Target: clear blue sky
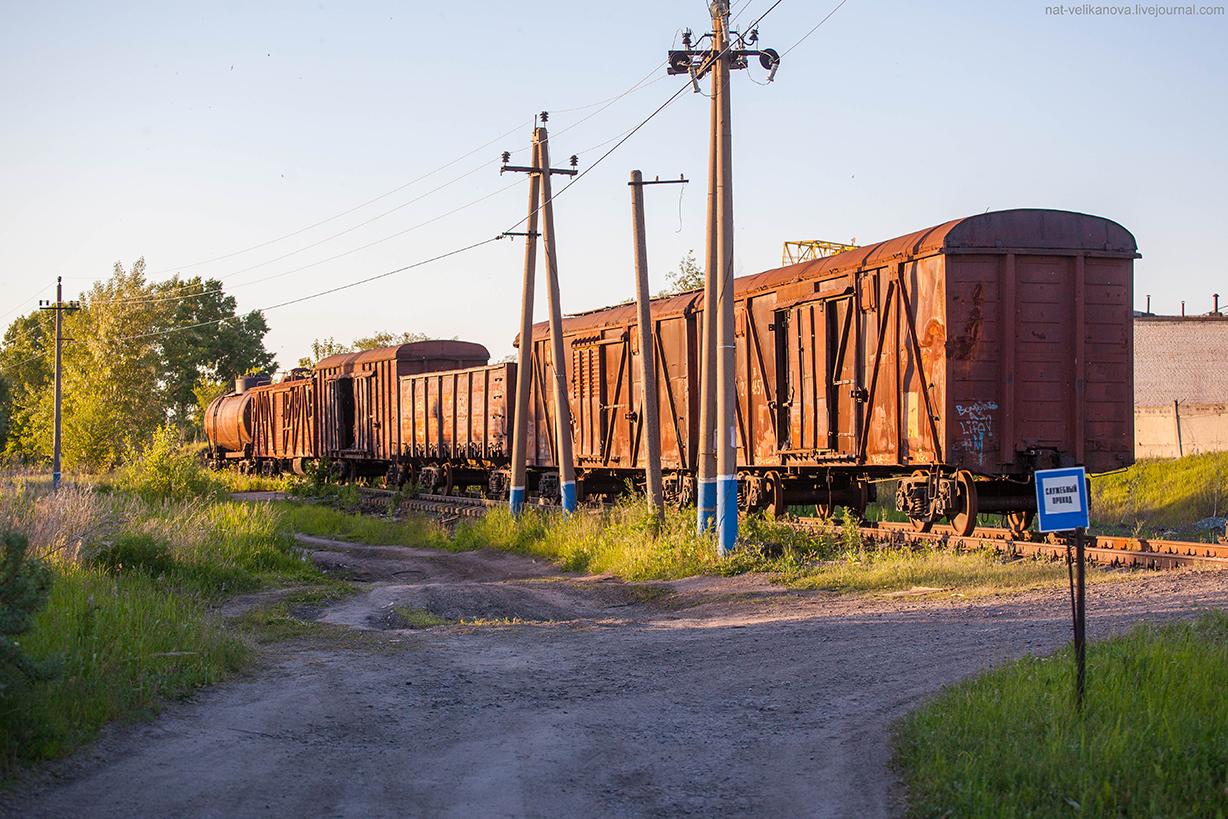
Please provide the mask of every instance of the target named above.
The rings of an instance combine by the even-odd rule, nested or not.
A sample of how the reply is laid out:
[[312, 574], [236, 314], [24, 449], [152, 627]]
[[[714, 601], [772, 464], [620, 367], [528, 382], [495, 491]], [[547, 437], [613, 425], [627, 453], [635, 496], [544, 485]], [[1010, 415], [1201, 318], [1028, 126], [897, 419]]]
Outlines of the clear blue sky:
[[[3, 326], [51, 294], [58, 274], [72, 295], [144, 255], [149, 272], [220, 277], [245, 312], [402, 267], [490, 238], [519, 222], [527, 207], [527, 181], [498, 174], [499, 152], [527, 147], [534, 113], [548, 109], [555, 166], [578, 151], [583, 170], [669, 98], [684, 80], [664, 75], [663, 59], [683, 28], [710, 29], [705, 2], [562, 3], [73, 3], [0, 0], [0, 312]], [[1228, 219], [1226, 16], [1047, 15], [1045, 2], [848, 2], [785, 58], [772, 85], [757, 64], [734, 77], [735, 210], [739, 275], [778, 266], [784, 240], [878, 241], [988, 209], [1047, 206], [1113, 218], [1134, 233], [1144, 258], [1136, 264], [1136, 305], [1150, 293], [1157, 312], [1207, 312], [1213, 291], [1228, 299], [1221, 237]], [[654, 291], [687, 250], [703, 251], [708, 99], [687, 92], [557, 200], [556, 210], [564, 310], [590, 310], [634, 295], [628, 174], [688, 176], [693, 184], [648, 189], [648, 235]], [[482, 341], [500, 358], [516, 332], [524, 246], [507, 240], [330, 296], [270, 311], [268, 344], [288, 366], [319, 336], [345, 341], [378, 329]], [[783, 0], [760, 23], [761, 44], [785, 52], [840, 1]], [[737, 29], [768, 11], [774, 0], [734, 2]], [[621, 94], [646, 77], [655, 81], [603, 109], [590, 106]]]

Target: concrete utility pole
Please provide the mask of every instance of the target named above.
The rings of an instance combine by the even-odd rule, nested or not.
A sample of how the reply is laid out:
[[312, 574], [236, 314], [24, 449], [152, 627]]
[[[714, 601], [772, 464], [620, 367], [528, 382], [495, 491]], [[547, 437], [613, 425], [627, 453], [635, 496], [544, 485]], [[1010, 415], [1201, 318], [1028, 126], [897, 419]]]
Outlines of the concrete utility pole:
[[723, 556], [733, 549], [738, 533], [736, 419], [736, 352], [734, 338], [734, 303], [735, 299], [731, 129], [731, 115], [729, 85], [731, 59], [728, 32], [729, 0], [715, 0], [712, 5], [713, 16], [714, 48], [718, 56], [714, 75], [720, 104], [718, 112], [718, 162], [719, 168], [717, 206], [718, 307], [717, 322], [718, 349], [717, 362], [717, 426], [718, 434], [717, 457], [717, 551]]
[[[535, 260], [536, 223], [538, 211], [542, 212], [544, 227], [542, 235], [547, 269], [552, 361], [555, 372], [554, 387], [556, 430], [556, 449], [560, 475], [561, 502], [565, 511], [575, 511], [578, 505], [572, 443], [570, 408], [566, 380], [566, 359], [564, 354], [550, 178], [553, 174], [576, 175], [577, 156], [570, 157], [571, 169], [553, 169], [549, 167], [548, 136], [545, 127], [535, 127], [533, 135], [533, 160], [529, 167], [509, 166], [510, 154], [505, 151], [500, 172], [510, 171], [529, 173], [531, 177], [530, 208], [527, 235], [525, 286], [522, 308], [522, 328], [518, 360], [517, 414], [514, 423], [512, 488], [509, 496], [511, 512], [518, 514], [524, 503], [526, 489], [525, 468], [527, 441], [527, 409], [532, 377], [531, 369], [533, 293], [533, 271]], [[543, 111], [540, 116], [543, 123], [548, 120], [548, 113]]]
[[[712, 0], [710, 7], [713, 25], [710, 50], [692, 50], [690, 30], [683, 34], [683, 50], [670, 51], [668, 74], [688, 74], [697, 93], [699, 77], [710, 70], [713, 74], [712, 119], [710, 150], [709, 215], [704, 312], [704, 340], [698, 474], [700, 483], [697, 522], [700, 532], [707, 530], [715, 506], [718, 554], [724, 555], [733, 548], [737, 535], [736, 351], [734, 345], [734, 317], [732, 159], [729, 78], [731, 69], [746, 67], [748, 56], [758, 56], [771, 82], [779, 64], [779, 55], [772, 49], [747, 49], [745, 45], [758, 42], [757, 30], [745, 36], [729, 30], [729, 0]], [[715, 498], [712, 493], [707, 437], [715, 426]]]
[[715, 375], [716, 371], [716, 317], [718, 264], [717, 247], [717, 181], [719, 172], [718, 143], [719, 72], [714, 71], [710, 110], [710, 139], [706, 234], [705, 239], [705, 279], [700, 368], [701, 372], [701, 388], [699, 424], [699, 439], [697, 449], [697, 530], [701, 535], [714, 527], [716, 516], [716, 472], [717, 468], [716, 445], [717, 440]]
[[55, 330], [56, 334], [54, 364], [54, 421], [53, 444], [53, 491], [58, 489], [61, 477], [62, 375], [63, 314], [77, 311], [80, 307], [80, 302], [74, 301], [65, 303], [62, 298], [62, 277], [57, 277], [56, 302], [40, 301], [40, 309], [55, 311]]
[[663, 486], [661, 470], [659, 407], [655, 361], [655, 334], [651, 317], [643, 189], [645, 185], [686, 183], [686, 179], [644, 182], [640, 170], [633, 170], [629, 184], [632, 189], [633, 233], [636, 250], [636, 273], [637, 315], [643, 412], [640, 429], [646, 450], [645, 464], [648, 500], [660, 520], [663, 516]]
[[543, 216], [543, 247], [547, 263], [552, 361], [554, 371], [557, 436], [557, 451], [560, 473], [561, 500], [564, 511], [571, 512], [577, 510], [578, 502], [573, 455], [571, 420], [566, 378], [567, 368], [561, 322], [561, 311], [553, 215], [551, 180], [549, 157], [548, 135], [545, 126], [535, 131], [534, 142], [540, 154], [541, 167], [547, 170], [540, 174]]
[[[534, 172], [530, 176], [529, 209], [527, 223], [521, 328], [519, 337], [516, 400], [513, 421], [512, 477], [509, 498], [510, 513], [517, 517], [522, 510], [526, 495], [527, 482], [526, 477], [528, 415], [529, 400], [532, 388], [532, 333], [535, 290], [535, 271], [537, 227], [540, 192], [540, 175]], [[541, 168], [539, 153], [535, 142], [530, 165], [534, 168]]]

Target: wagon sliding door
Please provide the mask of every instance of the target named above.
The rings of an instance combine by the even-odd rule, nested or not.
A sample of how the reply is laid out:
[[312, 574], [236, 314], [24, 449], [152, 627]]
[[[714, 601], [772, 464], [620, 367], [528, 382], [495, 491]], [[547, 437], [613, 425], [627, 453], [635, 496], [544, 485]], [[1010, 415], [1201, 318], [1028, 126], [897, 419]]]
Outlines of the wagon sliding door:
[[777, 427], [781, 432], [781, 452], [810, 453], [823, 457], [857, 457], [858, 404], [853, 400], [857, 370], [859, 336], [851, 294], [808, 303], [777, 312]]

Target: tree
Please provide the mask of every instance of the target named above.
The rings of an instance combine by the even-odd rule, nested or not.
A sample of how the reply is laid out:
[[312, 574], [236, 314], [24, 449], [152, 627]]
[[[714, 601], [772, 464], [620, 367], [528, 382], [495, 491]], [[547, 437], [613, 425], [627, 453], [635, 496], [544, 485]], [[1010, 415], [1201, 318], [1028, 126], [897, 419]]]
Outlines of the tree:
[[236, 299], [223, 294], [221, 282], [214, 279], [204, 281], [199, 277], [183, 281], [176, 277], [154, 286], [154, 290], [172, 307], [167, 333], [161, 340], [165, 385], [172, 417], [182, 428], [198, 421], [196, 387], [203, 382], [231, 381], [234, 377], [250, 372], [272, 372], [277, 368], [274, 356], [264, 349], [262, 339], [269, 329], [261, 312], [255, 310], [241, 317], [235, 315]]
[[[253, 368], [273, 368], [276, 364], [261, 342], [267, 327], [259, 311], [236, 318], [234, 298], [223, 295], [219, 282], [175, 279], [161, 283], [147, 282], [142, 258], [126, 270], [117, 262], [109, 279], [97, 283], [81, 297], [82, 309], [64, 318], [63, 383], [63, 454], [65, 467], [105, 468], [120, 463], [169, 420], [184, 429], [199, 421], [197, 386], [223, 380]], [[54, 319], [43, 311], [16, 320], [6, 332], [0, 366], [12, 389], [8, 404], [10, 423], [5, 451], [28, 460], [50, 459], [54, 410], [52, 382], [54, 354]]]
[[704, 288], [705, 284], [705, 272], [696, 262], [693, 250], [689, 250], [680, 261], [678, 269], [667, 273], [668, 287], [658, 293], [658, 297], [668, 296]]
[[3, 399], [3, 410], [7, 423], [7, 435], [2, 447], [5, 454], [27, 460], [37, 457], [37, 451], [32, 445], [35, 424], [34, 417], [39, 395], [51, 386], [53, 377], [54, 319], [47, 311], [36, 310], [15, 320], [6, 331], [0, 351], [0, 372], [7, 383], [7, 394]]

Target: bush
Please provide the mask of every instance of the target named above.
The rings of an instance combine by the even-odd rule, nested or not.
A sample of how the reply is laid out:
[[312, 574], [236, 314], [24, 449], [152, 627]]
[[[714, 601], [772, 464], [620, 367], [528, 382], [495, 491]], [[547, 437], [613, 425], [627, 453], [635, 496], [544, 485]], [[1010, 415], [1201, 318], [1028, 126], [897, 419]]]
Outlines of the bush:
[[28, 539], [22, 534], [9, 531], [2, 536], [3, 554], [0, 558], [0, 698], [5, 698], [15, 683], [48, 679], [53, 676], [54, 662], [38, 663], [28, 657], [16, 638], [29, 631], [33, 624], [34, 617], [49, 597], [52, 577], [49, 567], [41, 561], [28, 559]]
[[139, 495], [147, 500], [166, 499], [180, 500], [195, 496], [220, 497], [224, 492], [224, 485], [206, 470], [198, 458], [184, 445], [178, 432], [173, 428], [164, 426], [157, 430], [147, 448], [133, 461], [121, 471], [118, 482], [119, 488]]

